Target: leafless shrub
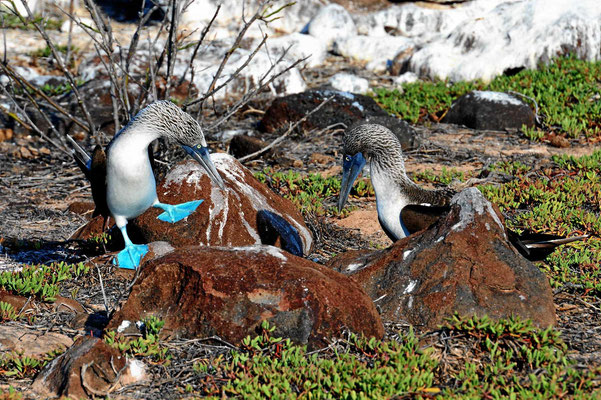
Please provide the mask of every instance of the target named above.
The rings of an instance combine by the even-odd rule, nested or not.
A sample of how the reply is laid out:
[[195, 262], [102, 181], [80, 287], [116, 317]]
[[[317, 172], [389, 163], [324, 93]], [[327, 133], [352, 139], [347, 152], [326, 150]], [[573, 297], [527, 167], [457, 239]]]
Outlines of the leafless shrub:
[[[25, 16], [18, 14], [14, 0], [9, 2], [12, 6], [12, 13], [25, 24], [31, 24], [50, 50], [52, 60], [71, 87], [72, 95], [77, 103], [77, 113], [71, 112], [58, 101], [20, 75], [6, 56], [0, 63], [0, 69], [9, 80], [9, 84], [1, 90], [14, 106], [11, 116], [18, 117], [18, 122], [61, 150], [65, 150], [63, 134], [45, 114], [45, 110], [50, 110], [91, 135], [98, 144], [105, 142], [103, 135], [90, 113], [90, 105], [81, 90], [79, 77], [72, 61], [75, 56], [71, 47], [74, 28], [85, 33], [91, 40], [103, 79], [108, 80], [110, 97], [112, 104], [112, 117], [116, 132], [134, 115], [147, 104], [161, 98], [170, 98], [172, 91], [186, 81], [192, 82], [199, 72], [195, 68], [195, 61], [202, 57], [208, 49], [207, 37], [220, 11], [220, 6], [202, 32], [186, 32], [180, 28], [181, 15], [193, 0], [167, 0], [164, 5], [165, 12], [163, 20], [151, 29], [147, 23], [153, 11], [159, 10], [160, 5], [154, 2], [152, 8], [144, 14], [145, 1], [138, 15], [138, 23], [134, 33], [124, 42], [115, 35], [110, 21], [92, 0], [82, 0], [92, 23], [75, 15], [72, 0], [68, 10], [58, 9], [69, 21], [67, 48], [66, 54], [61, 54], [58, 44], [46, 30], [44, 19], [34, 17], [25, 0], [19, 0], [27, 12]], [[289, 2], [274, 10], [275, 0], [262, 1], [248, 20], [242, 16], [242, 26], [238, 34], [224, 54], [208, 88], [202, 93], [195, 93], [192, 84], [188, 86], [184, 109], [196, 112], [196, 117], [200, 118], [209, 101], [218, 93], [225, 90], [250, 64], [258, 53], [266, 44], [267, 34], [249, 51], [245, 60], [227, 77], [226, 66], [231, 65], [232, 56], [239, 47], [253, 24], [268, 23], [284, 8], [294, 4]], [[252, 88], [248, 89], [218, 117], [208, 130], [217, 128], [254, 97], [303, 60], [299, 60], [285, 65], [286, 52], [270, 62], [270, 66]], [[35, 124], [27, 114], [35, 109], [50, 127], [50, 132]], [[181, 75], [175, 76], [176, 62], [179, 54], [184, 55], [189, 54], [189, 58]], [[49, 134], [56, 136], [57, 141], [50, 138]]]

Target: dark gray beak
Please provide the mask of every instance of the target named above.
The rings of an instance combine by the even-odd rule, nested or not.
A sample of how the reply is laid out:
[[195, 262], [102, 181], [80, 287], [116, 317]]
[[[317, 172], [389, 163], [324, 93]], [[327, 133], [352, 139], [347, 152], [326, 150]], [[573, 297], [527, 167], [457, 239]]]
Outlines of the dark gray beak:
[[349, 194], [357, 177], [367, 162], [361, 153], [357, 153], [355, 156], [343, 155], [343, 174], [338, 205], [338, 211], [340, 212], [347, 200]]
[[182, 146], [186, 152], [202, 165], [214, 183], [215, 182], [221, 189], [225, 190], [225, 186], [223, 181], [220, 175], [216, 169], [210, 158], [208, 148], [201, 145], [197, 145], [193, 147], [182, 145]]

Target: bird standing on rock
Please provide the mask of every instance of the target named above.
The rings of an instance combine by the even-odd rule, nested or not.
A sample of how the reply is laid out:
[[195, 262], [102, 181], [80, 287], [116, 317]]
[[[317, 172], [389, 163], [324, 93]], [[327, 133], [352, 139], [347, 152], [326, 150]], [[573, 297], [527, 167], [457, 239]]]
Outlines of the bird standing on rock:
[[[163, 221], [174, 223], [190, 215], [203, 200], [197, 200], [175, 205], [166, 204], [159, 202], [156, 191], [156, 184], [148, 152], [149, 145], [156, 139], [162, 137], [171, 138], [177, 142], [196, 160], [204, 167], [210, 177], [221, 189], [225, 189], [223, 181], [211, 161], [204, 135], [198, 122], [170, 101], [156, 101], [143, 109], [122, 129], [118, 132], [109, 144], [106, 152], [105, 179], [94, 189], [94, 182], [91, 178], [94, 193], [105, 191], [104, 196], [96, 194], [93, 198], [106, 198], [106, 206], [121, 232], [125, 243], [125, 249], [121, 251], [113, 262], [118, 264], [121, 268], [136, 269], [141, 259], [148, 251], [148, 245], [134, 245], [129, 238], [126, 229], [127, 221], [140, 215], [152, 206], [165, 211], [157, 217]], [[72, 140], [76, 147], [74, 154], [80, 166], [84, 165], [89, 172], [86, 176], [90, 177], [97, 176], [103, 172], [94, 171], [93, 159], [102, 158], [97, 148], [92, 158]], [[95, 167], [100, 170], [105, 166], [99, 161]]]
[[[363, 124], [354, 127], [345, 132], [343, 139], [343, 174], [338, 207], [339, 211], [343, 208], [355, 180], [367, 162], [370, 163], [371, 180], [376, 196], [378, 219], [384, 231], [393, 242], [427, 227], [436, 221], [445, 212], [449, 210], [450, 200], [457, 192], [449, 188], [429, 190], [419, 186], [408, 178], [405, 170], [401, 144], [393, 133], [386, 127], [375, 124]], [[527, 258], [532, 260], [544, 258], [557, 246], [586, 238], [587, 235], [568, 238], [545, 234], [536, 234], [531, 237], [519, 236], [513, 232], [508, 231], [508, 237], [514, 246]]]

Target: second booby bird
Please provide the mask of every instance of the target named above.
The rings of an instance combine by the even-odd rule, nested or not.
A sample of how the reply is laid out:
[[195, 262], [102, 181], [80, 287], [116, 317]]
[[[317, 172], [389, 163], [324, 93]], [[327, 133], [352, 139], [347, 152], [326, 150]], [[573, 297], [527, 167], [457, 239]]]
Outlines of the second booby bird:
[[[371, 180], [376, 196], [378, 219], [383, 230], [393, 242], [427, 227], [437, 220], [449, 208], [450, 200], [456, 192], [449, 188], [429, 190], [419, 186], [408, 178], [406, 174], [401, 144], [393, 133], [386, 127], [375, 124], [364, 124], [353, 127], [345, 132], [343, 139], [343, 174], [338, 205], [339, 211], [343, 208], [355, 180], [368, 161], [370, 165]], [[526, 257], [532, 260], [544, 258], [557, 246], [586, 238], [587, 235], [568, 238], [545, 234], [539, 234], [520, 237], [515, 233], [508, 231], [508, 236], [513, 245]]]
[[[122, 234], [126, 247], [118, 254], [115, 261], [121, 268], [136, 269], [141, 259], [148, 251], [148, 246], [144, 244], [136, 245], [129, 239], [126, 228], [127, 221], [140, 215], [152, 206], [165, 211], [158, 216], [160, 220], [175, 223], [193, 213], [203, 200], [197, 200], [175, 205], [166, 204], [159, 202], [156, 191], [156, 184], [147, 147], [156, 139], [163, 137], [170, 138], [178, 143], [195, 159], [203, 166], [213, 181], [221, 188], [225, 188], [223, 181], [211, 161], [202, 129], [196, 120], [169, 101], [156, 101], [143, 109], [122, 129], [117, 133], [107, 147], [106, 154], [106, 165], [98, 164], [97, 169], [105, 168], [105, 185], [100, 184], [93, 188], [94, 198], [106, 198], [106, 206]], [[89, 176], [103, 175], [103, 171], [93, 171], [93, 159], [77, 145], [75, 155], [79, 160], [79, 164], [90, 171]], [[97, 194], [105, 190], [105, 194]]]

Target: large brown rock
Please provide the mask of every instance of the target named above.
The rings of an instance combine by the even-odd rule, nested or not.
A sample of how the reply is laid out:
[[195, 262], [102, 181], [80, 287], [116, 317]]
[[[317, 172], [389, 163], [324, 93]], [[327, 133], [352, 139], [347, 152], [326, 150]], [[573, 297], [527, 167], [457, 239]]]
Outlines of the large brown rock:
[[60, 350], [64, 350], [73, 344], [73, 340], [67, 336], [59, 333], [33, 329], [5, 324], [0, 324], [0, 353], [11, 352], [17, 352], [29, 357], [40, 357], [52, 351]]
[[325, 345], [324, 338], [338, 335], [345, 329], [370, 336], [381, 337], [384, 332], [380, 318], [373, 304], [356, 282], [342, 274], [304, 259], [288, 254], [273, 246], [253, 246], [237, 248], [221, 248], [191, 247], [180, 249], [144, 265], [127, 301], [109, 323], [108, 329], [116, 329], [124, 320], [136, 321], [152, 314], [166, 321], [162, 332], [171, 337], [202, 337], [218, 335], [229, 341], [238, 342], [248, 335], [254, 335], [262, 320], [268, 320], [277, 327], [276, 334], [313, 347]]
[[[158, 197], [161, 202], [175, 204], [200, 199], [204, 200], [193, 214], [176, 223], [169, 223], [156, 219], [163, 210], [152, 208], [130, 222], [128, 228], [142, 236], [136, 239], [146, 242], [165, 241], [176, 247], [193, 245], [228, 246], [241, 246], [257, 244], [268, 244], [280, 246], [296, 255], [309, 254], [312, 244], [312, 236], [297, 208], [289, 201], [277, 195], [255, 178], [252, 173], [230, 155], [219, 153], [212, 155], [212, 160], [225, 182], [225, 191], [213, 184], [205, 171], [198, 162], [192, 160], [184, 161], [171, 170], [157, 188]], [[279, 234], [274, 234], [273, 224], [277, 224]]]
[[102, 340], [95, 337], [87, 336], [80, 339], [69, 349], [50, 363], [46, 365], [36, 377], [31, 389], [41, 397], [52, 397], [67, 396], [71, 398], [105, 397], [112, 391], [118, 389], [123, 385], [131, 383], [144, 377], [143, 371], [138, 363], [128, 363], [125, 356], [121, 355], [119, 351], [109, 346]]
[[488, 315], [493, 318], [503, 318], [515, 315], [531, 319], [540, 326], [552, 325], [556, 321], [552, 294], [547, 278], [539, 269], [526, 259], [509, 243], [501, 220], [491, 205], [476, 188], [463, 191], [453, 198], [450, 212], [429, 229], [400, 240], [388, 249], [372, 253], [362, 252], [346, 253], [332, 260], [330, 266], [349, 275], [361, 285], [378, 306], [383, 319], [395, 321], [403, 320], [413, 324], [434, 328], [455, 312], [464, 315]]

